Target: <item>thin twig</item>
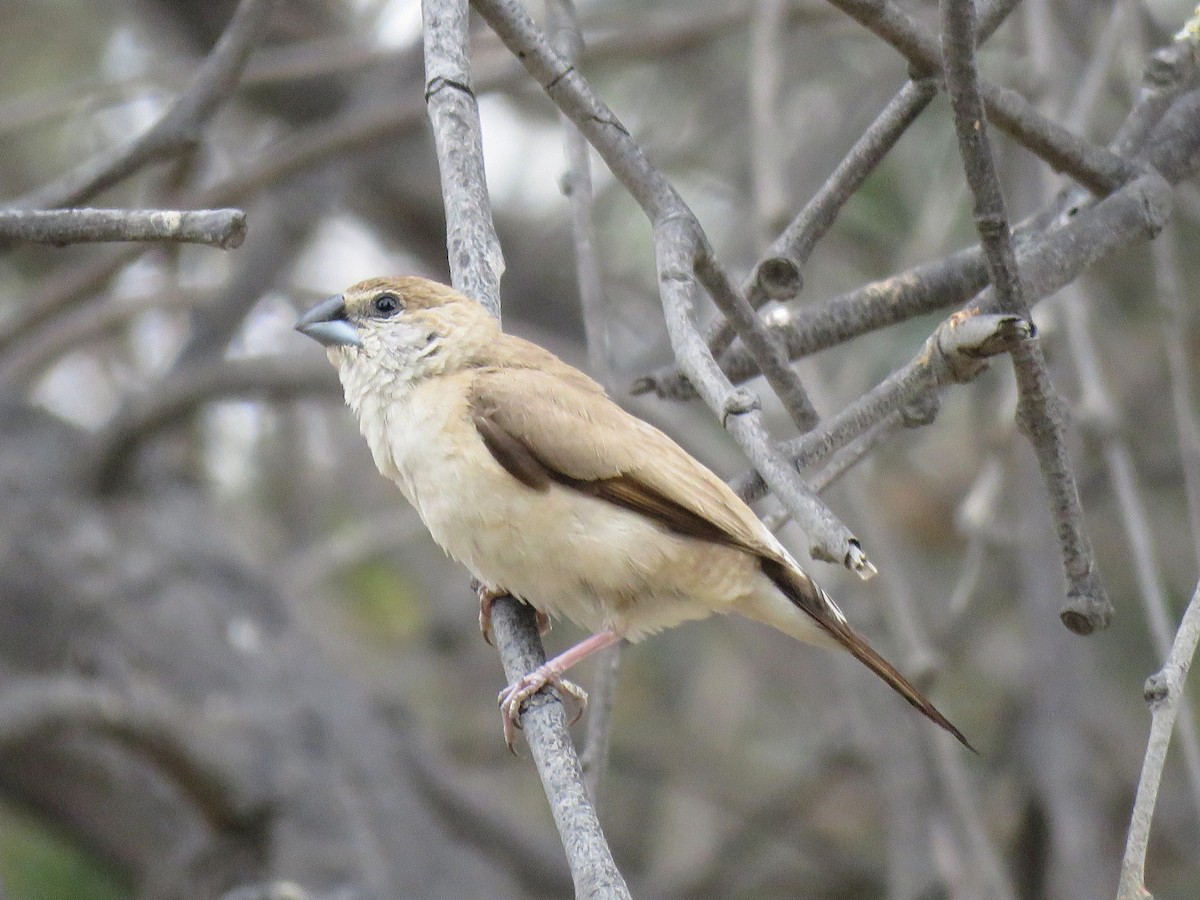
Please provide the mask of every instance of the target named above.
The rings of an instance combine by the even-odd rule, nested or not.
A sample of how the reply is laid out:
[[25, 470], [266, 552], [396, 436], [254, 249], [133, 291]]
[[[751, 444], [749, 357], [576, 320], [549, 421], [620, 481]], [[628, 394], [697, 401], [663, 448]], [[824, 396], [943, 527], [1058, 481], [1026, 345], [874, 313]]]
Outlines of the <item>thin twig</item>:
[[[899, 410], [903, 411], [929, 394], [952, 383], [963, 383], [974, 378], [985, 368], [988, 357], [1010, 350], [1029, 333], [1028, 323], [1018, 316], [957, 314], [941, 324], [926, 341], [922, 349], [910, 362], [893, 373], [878, 385], [828, 419], [820, 429], [783, 443], [780, 449], [798, 467], [803, 468], [820, 462]], [[765, 495], [766, 486], [753, 472], [732, 481], [731, 486], [749, 503]]]
[[599, 804], [600, 787], [603, 783], [608, 769], [614, 720], [613, 714], [621, 662], [626, 642], [619, 642], [595, 654], [594, 674], [589, 700], [586, 738], [581, 758], [581, 763], [585, 784], [594, 804]]
[[[1054, 168], [1064, 172], [1099, 196], [1105, 195], [1133, 176], [1134, 168], [1132, 164], [1108, 150], [1085, 141], [1042, 115], [1017, 92], [984, 82], [977, 82], [977, 96], [992, 122], [1046, 161]], [[829, 0], [833, 5], [861, 23], [891, 45], [906, 58], [911, 66], [922, 72], [941, 72], [951, 61], [942, 59], [936, 39], [914, 20], [889, 0]]]
[[[561, 186], [569, 202], [577, 281], [583, 315], [590, 368], [594, 377], [608, 388], [610, 364], [608, 344], [610, 308], [602, 280], [595, 220], [589, 143], [565, 114], [559, 113], [567, 165]], [[594, 804], [599, 802], [599, 791], [608, 767], [613, 721], [612, 714], [619, 678], [623, 641], [597, 654], [590, 694], [586, 736], [581, 756], [581, 764], [587, 790]], [[561, 56], [574, 65], [585, 47], [572, 0], [547, 0], [547, 26], [552, 43]]]
[[1155, 292], [1158, 297], [1163, 341], [1165, 345], [1172, 402], [1195, 562], [1200, 567], [1200, 422], [1196, 414], [1197, 407], [1192, 385], [1193, 367], [1185, 339], [1193, 328], [1184, 299], [1177, 245], [1178, 238], [1174, 228], [1170, 228], [1150, 246], [1154, 265]]
[[[601, 272], [595, 216], [590, 150], [586, 139], [565, 114], [559, 112], [567, 168], [560, 184], [569, 204], [577, 283], [584, 324], [589, 366], [592, 376], [607, 388], [611, 388], [610, 380], [609, 325], [610, 310]], [[552, 43], [563, 58], [574, 64], [584, 52], [585, 46], [578, 22], [576, 9], [571, 0], [547, 0], [547, 23]]]
[[1117, 895], [1118, 900], [1148, 900], [1151, 896], [1145, 887], [1145, 863], [1152, 821], [1171, 735], [1180, 704], [1189, 702], [1184, 690], [1187, 674], [1200, 639], [1200, 584], [1192, 596], [1175, 636], [1170, 653], [1162, 669], [1146, 680], [1144, 694], [1151, 711], [1151, 724], [1147, 747], [1132, 813]]
[[[1085, 635], [1107, 626], [1112, 616], [1112, 605], [1099, 578], [1066, 445], [1062, 403], [1050, 381], [1040, 344], [1032, 333], [1011, 351], [1019, 394], [1017, 424], [1035, 451], [1053, 507], [1067, 587], [1067, 598], [1060, 610], [1061, 621], [1071, 630]], [[996, 174], [975, 61], [975, 17], [972, 3], [961, 0], [941, 0], [945, 77], [967, 181], [975, 200], [975, 222], [987, 263], [997, 310], [1028, 318], [1029, 309], [1018, 268], [999, 179]]]
[[785, 26], [786, 0], [754, 0], [748, 59], [748, 85], [751, 141], [749, 151], [752, 186], [752, 206], [757, 237], [756, 249], [769, 242], [786, 220], [787, 196], [785, 189], [783, 140], [778, 128], [781, 117], [780, 100], [783, 58], [783, 40], [787, 32]]

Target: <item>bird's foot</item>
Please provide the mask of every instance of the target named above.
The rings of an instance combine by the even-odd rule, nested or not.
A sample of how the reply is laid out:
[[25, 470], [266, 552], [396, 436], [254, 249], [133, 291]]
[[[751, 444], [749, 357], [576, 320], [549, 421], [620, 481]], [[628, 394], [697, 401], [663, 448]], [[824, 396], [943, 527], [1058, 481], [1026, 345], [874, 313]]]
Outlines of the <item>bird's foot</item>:
[[[507, 591], [491, 589], [476, 581], [476, 592], [480, 602], [479, 625], [484, 640], [490, 646], [495, 646], [491, 611], [493, 603], [500, 597], [508, 595]], [[539, 636], [544, 636], [551, 628], [551, 621], [547, 614], [539, 610], [535, 610], [536, 619]]]
[[509, 750], [515, 753], [515, 730], [521, 726], [522, 705], [531, 697], [547, 686], [557, 687], [565, 704], [569, 700], [574, 702], [576, 709], [568, 724], [574, 725], [587, 709], [588, 696], [585, 690], [562, 677], [562, 673], [549, 662], [527, 674], [501, 691], [498, 697], [502, 718], [504, 737]]

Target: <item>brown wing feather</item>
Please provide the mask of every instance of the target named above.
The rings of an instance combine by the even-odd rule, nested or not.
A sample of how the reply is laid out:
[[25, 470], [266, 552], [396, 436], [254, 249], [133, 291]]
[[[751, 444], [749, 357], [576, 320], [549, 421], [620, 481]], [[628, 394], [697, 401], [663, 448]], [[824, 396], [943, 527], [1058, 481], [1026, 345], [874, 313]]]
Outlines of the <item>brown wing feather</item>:
[[502, 427], [494, 418], [494, 410], [482, 407], [472, 408], [472, 419], [476, 429], [490, 453], [509, 474], [528, 487], [541, 491], [547, 490], [553, 479], [553, 473], [542, 464], [525, 444]]
[[[580, 376], [568, 381], [545, 369], [481, 368], [473, 379], [470, 395], [471, 412], [478, 431], [496, 460], [523, 483], [539, 487], [529, 461], [535, 462], [548, 478], [643, 514], [682, 534], [738, 547], [761, 557], [783, 561], [764, 533], [756, 517], [724, 483], [660, 431], [622, 410], [583, 374], [552, 357], [559, 366]], [[516, 445], [526, 450], [525, 457], [513, 451]]]

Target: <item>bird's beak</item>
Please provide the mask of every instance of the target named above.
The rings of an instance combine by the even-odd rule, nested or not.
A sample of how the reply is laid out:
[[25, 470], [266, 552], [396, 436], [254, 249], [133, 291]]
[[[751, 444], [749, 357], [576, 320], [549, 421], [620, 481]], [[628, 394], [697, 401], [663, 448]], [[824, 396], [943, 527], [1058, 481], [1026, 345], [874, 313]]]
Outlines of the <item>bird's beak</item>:
[[346, 317], [345, 299], [339, 295], [324, 300], [301, 317], [294, 328], [327, 347], [341, 346], [362, 347], [362, 341], [357, 329]]

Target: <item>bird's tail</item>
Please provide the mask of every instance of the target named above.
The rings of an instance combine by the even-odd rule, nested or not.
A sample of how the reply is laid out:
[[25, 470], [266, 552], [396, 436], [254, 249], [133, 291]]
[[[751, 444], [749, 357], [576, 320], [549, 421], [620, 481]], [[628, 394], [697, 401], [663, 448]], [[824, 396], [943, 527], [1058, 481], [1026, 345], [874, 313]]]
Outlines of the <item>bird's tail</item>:
[[803, 571], [779, 561], [763, 558], [761, 564], [764, 572], [796, 607], [808, 615], [831, 641], [849, 652], [878, 676], [910, 704], [973, 752], [977, 752], [961, 732], [914, 686], [900, 672], [869, 645], [866, 640], [852, 628], [832, 599]]

